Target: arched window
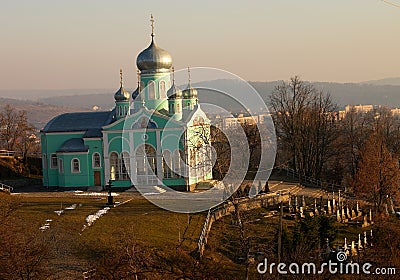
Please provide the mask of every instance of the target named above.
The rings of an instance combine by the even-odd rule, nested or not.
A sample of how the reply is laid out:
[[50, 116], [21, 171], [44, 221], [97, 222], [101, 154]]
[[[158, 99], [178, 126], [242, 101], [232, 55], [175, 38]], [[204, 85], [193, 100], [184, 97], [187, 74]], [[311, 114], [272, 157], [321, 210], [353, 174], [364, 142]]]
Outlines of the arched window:
[[172, 161], [171, 152], [168, 150], [164, 150], [163, 153], [163, 177], [166, 178], [172, 178], [172, 172], [171, 168], [173, 168]]
[[50, 165], [51, 169], [57, 169], [58, 165], [57, 155], [54, 152], [52, 155], [51, 153]]
[[166, 85], [165, 81], [161, 81], [159, 85], [159, 98], [166, 98]]
[[120, 179], [123, 180], [129, 180], [130, 172], [130, 156], [128, 152], [123, 152], [121, 155], [120, 164], [121, 170], [120, 175], [121, 173]]
[[119, 178], [119, 169], [118, 158], [118, 154], [114, 152], [113, 151], [110, 155], [110, 178], [111, 180], [115, 180]]
[[101, 161], [100, 154], [96, 152], [96, 153], [93, 154], [92, 161], [93, 168], [100, 168], [101, 166]]
[[155, 97], [155, 85], [154, 81], [149, 81], [147, 88], [148, 88], [148, 97], [149, 99], [153, 99], [154, 101]]
[[137, 168], [137, 174], [140, 175], [157, 175], [157, 160], [156, 151], [153, 147], [148, 144], [144, 144], [137, 148], [136, 152]]
[[71, 172], [74, 173], [80, 173], [80, 163], [79, 159], [75, 158], [73, 160], [72, 158], [71, 165]]

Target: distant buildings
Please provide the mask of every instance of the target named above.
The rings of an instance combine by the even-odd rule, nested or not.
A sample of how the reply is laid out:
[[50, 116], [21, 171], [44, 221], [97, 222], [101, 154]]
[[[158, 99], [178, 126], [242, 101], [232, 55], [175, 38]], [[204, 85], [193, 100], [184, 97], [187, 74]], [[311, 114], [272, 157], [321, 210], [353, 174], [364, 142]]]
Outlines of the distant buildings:
[[[361, 105], [346, 105], [344, 110], [340, 110], [339, 113], [339, 119], [341, 119], [345, 118], [347, 114], [353, 111], [357, 113], [366, 114], [383, 107], [384, 106], [378, 105], [370, 105], [372, 104], [367, 105], [363, 105], [359, 104]], [[400, 116], [400, 108], [396, 108], [390, 109], [388, 108], [394, 116]]]
[[231, 116], [217, 115], [212, 118], [212, 120], [216, 127], [221, 128], [230, 128], [237, 127], [241, 124], [242, 125], [249, 125], [262, 124], [266, 122], [267, 118], [270, 118], [270, 114], [264, 114], [254, 115], [239, 113], [241, 114], [236, 114], [236, 116]]

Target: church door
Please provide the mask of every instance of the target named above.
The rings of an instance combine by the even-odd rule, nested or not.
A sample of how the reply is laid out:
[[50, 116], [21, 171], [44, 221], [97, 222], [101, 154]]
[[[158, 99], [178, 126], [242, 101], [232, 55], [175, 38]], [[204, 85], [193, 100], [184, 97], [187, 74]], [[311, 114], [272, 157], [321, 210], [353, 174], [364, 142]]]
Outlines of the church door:
[[94, 171], [94, 185], [97, 186], [101, 186], [101, 176], [100, 171]]

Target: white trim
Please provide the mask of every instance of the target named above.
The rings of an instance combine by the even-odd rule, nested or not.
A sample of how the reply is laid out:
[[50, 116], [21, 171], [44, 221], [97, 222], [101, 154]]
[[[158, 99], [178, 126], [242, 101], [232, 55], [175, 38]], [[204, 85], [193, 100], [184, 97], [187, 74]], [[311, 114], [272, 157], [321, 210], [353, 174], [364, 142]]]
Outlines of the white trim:
[[[80, 160], [78, 158], [75, 158], [71, 159], [71, 173], [76, 174], [81, 173], [81, 169], [80, 166], [81, 168]], [[77, 160], [78, 162], [78, 169], [79, 169], [78, 171], [74, 171], [74, 164], [73, 166], [74, 160]]]
[[[137, 180], [136, 167], [137, 169], [136, 162], [136, 154], [134, 151], [134, 140], [133, 133], [129, 133], [129, 137], [130, 147], [132, 147], [129, 153], [130, 155], [130, 174], [131, 183], [132, 183]], [[136, 178], [135, 180], [133, 179]]]
[[42, 158], [42, 165], [43, 169], [47, 169], [46, 170], [48, 169], [47, 154], [45, 153], [43, 153]]
[[161, 150], [161, 144], [160, 135], [160, 131], [157, 131], [156, 134], [156, 149], [157, 167], [157, 176], [160, 180], [161, 179], [163, 178], [163, 174], [162, 165], [163, 158]]

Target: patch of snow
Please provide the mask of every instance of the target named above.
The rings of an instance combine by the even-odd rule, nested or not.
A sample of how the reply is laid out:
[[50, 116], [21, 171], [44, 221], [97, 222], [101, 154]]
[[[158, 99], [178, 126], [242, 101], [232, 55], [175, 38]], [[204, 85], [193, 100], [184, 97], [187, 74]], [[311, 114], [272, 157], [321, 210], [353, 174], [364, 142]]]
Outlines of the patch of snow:
[[50, 228], [50, 222], [53, 220], [48, 219], [44, 225], [39, 228], [42, 232]]
[[165, 193], [166, 191], [166, 190], [158, 186], [155, 186], [155, 188], [158, 192], [159, 190], [159, 193]]
[[50, 228], [50, 225], [48, 224], [46, 224], [39, 228], [41, 231], [44, 231]]
[[87, 216], [85, 220], [87, 224], [83, 226], [82, 231], [83, 231], [88, 227], [92, 226], [94, 222], [102, 216], [106, 214], [110, 208], [111, 207], [106, 207], [98, 211], [94, 214], [90, 215]]
[[158, 195], [161, 193], [155, 192], [150, 192], [146, 193], [143, 193], [143, 195]]
[[77, 206], [77, 204], [74, 204], [64, 209], [65, 210], [75, 210]]
[[[108, 193], [106, 192], [90, 192], [84, 193], [86, 192], [83, 192], [79, 193], [75, 193], [75, 195], [82, 196], [108, 196]], [[112, 196], [119, 196], [119, 194], [115, 193], [111, 193]]]
[[59, 216], [64, 213], [64, 210], [58, 210], [54, 211], [55, 213]]

